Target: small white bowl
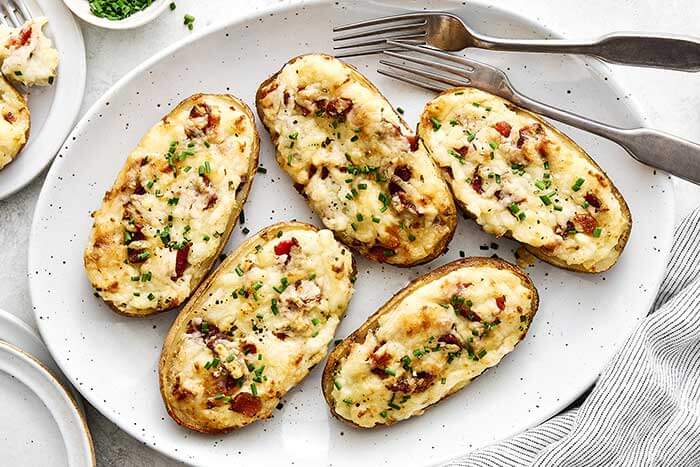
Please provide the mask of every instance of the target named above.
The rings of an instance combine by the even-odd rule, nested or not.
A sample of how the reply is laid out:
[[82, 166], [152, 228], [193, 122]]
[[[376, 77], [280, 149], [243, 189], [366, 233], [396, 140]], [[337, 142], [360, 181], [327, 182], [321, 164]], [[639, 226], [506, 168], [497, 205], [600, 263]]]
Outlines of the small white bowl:
[[84, 21], [93, 25], [104, 28], [120, 30], [138, 27], [153, 20], [161, 14], [168, 7], [172, 0], [154, 0], [152, 4], [143, 10], [121, 20], [110, 20], [106, 18], [101, 18], [96, 16], [91, 12], [88, 0], [62, 0], [73, 13]]

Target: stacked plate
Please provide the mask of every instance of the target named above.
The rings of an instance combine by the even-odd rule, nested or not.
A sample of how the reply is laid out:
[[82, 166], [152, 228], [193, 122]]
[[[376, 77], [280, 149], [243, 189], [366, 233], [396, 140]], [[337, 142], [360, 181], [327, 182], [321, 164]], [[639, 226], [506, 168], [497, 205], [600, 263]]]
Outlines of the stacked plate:
[[3, 409], [0, 418], [0, 450], [3, 454], [3, 465], [46, 466], [48, 458], [53, 466], [64, 465], [74, 467], [95, 466], [95, 459], [92, 441], [78, 397], [66, 389], [69, 385], [59, 376], [60, 372], [38, 335], [26, 324], [11, 314], [0, 309], [0, 393], [3, 399]]

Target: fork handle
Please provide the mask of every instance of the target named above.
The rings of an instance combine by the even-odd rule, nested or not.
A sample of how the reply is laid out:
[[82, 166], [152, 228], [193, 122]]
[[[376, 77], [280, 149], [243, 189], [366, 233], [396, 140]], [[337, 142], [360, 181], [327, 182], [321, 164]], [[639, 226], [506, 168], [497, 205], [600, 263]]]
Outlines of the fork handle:
[[645, 128], [626, 129], [606, 124], [566, 111], [547, 105], [518, 93], [514, 94], [507, 97], [521, 107], [574, 127], [593, 133], [615, 142], [625, 149], [632, 157], [645, 164], [662, 170], [696, 184], [700, 184], [700, 145], [664, 132]]
[[651, 67], [694, 72], [700, 71], [700, 39], [683, 36], [664, 34], [649, 35], [633, 33], [617, 33], [603, 36], [592, 41], [552, 40], [522, 40], [500, 39], [485, 36], [475, 35], [478, 47], [495, 50], [510, 51], [557, 53], [581, 54], [594, 56], [610, 63], [647, 67]]

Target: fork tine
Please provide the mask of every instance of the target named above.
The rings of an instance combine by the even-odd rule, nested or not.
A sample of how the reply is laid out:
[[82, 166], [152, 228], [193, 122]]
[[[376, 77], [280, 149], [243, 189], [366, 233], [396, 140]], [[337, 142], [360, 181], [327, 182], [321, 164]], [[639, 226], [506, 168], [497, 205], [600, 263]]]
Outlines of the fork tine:
[[[452, 54], [430, 47], [423, 45], [414, 45], [409, 43], [403, 44], [402, 42], [393, 40], [386, 40], [389, 45], [402, 47], [407, 50], [413, 51], [425, 54], [455, 63], [467, 66], [474, 70], [477, 67], [484, 67], [493, 68], [491, 66], [475, 60]], [[429, 66], [433, 66], [431, 62]]]
[[5, 15], [7, 19], [13, 27], [19, 27], [23, 24], [16, 15], [14, 10], [14, 6], [11, 6], [9, 2], [3, 2], [2, 5], [5, 11]]
[[377, 72], [382, 75], [420, 87], [430, 90], [440, 92], [450, 88], [449, 85], [438, 84], [431, 82], [428, 80], [419, 79], [414, 77], [408, 77], [388, 70], [378, 69]]
[[15, 10], [19, 12], [23, 18], [22, 19], [24, 23], [32, 18], [31, 12], [27, 4], [22, 0], [8, 0], [15, 5]]
[[417, 18], [424, 19], [427, 15], [422, 12], [417, 12], [413, 13], [409, 13], [378, 18], [356, 22], [333, 28], [333, 32], [338, 32], [383, 24], [406, 20], [417, 19]]
[[373, 29], [334, 37], [332, 41], [342, 41], [352, 39], [360, 38], [394, 32], [410, 30], [414, 29], [420, 32], [425, 31], [425, 27], [428, 21], [424, 20], [423, 21], [397, 25], [395, 26], [375, 28]]
[[427, 70], [416, 67], [383, 60], [379, 60], [380, 63], [391, 68], [395, 68], [408, 73], [416, 75], [453, 86], [468, 86], [471, 81], [467, 78], [460, 80]]
[[457, 67], [436, 61], [432, 60], [429, 60], [402, 53], [387, 50], [386, 55], [406, 61], [432, 68], [434, 68], [466, 78], [469, 78], [469, 73], [473, 72], [474, 68], [473, 66], [469, 65], [469, 69]]
[[[341, 50], [345, 49], [363, 47], [373, 45], [386, 44], [387, 40], [395, 38], [389, 37], [391, 38], [381, 38], [373, 40], [362, 42], [357, 42], [340, 46], [334, 46], [333, 49], [336, 50]], [[419, 33], [400, 36], [401, 40], [405, 40], [409, 39], [413, 40], [424, 39], [420, 41], [417, 41], [417, 43], [425, 43], [426, 32]]]
[[[368, 55], [377, 54], [382, 53], [388, 51], [398, 51], [402, 49], [394, 46], [387, 45], [385, 41], [381, 43], [383, 44], [376, 47], [363, 48], [361, 47], [353, 47], [351, 51], [344, 52], [336, 54], [335, 55], [336, 58], [345, 58]], [[415, 43], [419, 44], [425, 42], [420, 39], [414, 39]]]

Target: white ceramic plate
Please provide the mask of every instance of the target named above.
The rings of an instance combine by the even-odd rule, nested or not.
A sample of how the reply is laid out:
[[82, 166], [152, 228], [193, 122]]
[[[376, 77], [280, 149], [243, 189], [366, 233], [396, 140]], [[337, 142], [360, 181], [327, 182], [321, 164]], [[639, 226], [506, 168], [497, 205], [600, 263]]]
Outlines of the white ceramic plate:
[[168, 6], [172, 0], [154, 0], [152, 4], [147, 8], [121, 20], [116, 21], [98, 17], [93, 14], [90, 9], [90, 5], [88, 0], [63, 0], [73, 13], [88, 23], [107, 29], [129, 29], [141, 26], [157, 18]]
[[80, 410], [72, 397], [61, 384], [39, 361], [13, 345], [0, 341], [0, 392], [3, 396], [3, 408], [0, 414], [0, 449], [3, 465], [37, 466], [42, 465], [82, 467], [95, 466], [95, 460], [91, 438], [85, 421]]
[[[358, 14], [328, 2], [308, 2], [301, 7], [270, 10], [194, 36], [187, 41], [160, 53], [123, 78], [93, 106], [75, 129], [63, 158], [55, 160], [37, 204], [31, 236], [29, 262], [31, 294], [42, 336], [62, 369], [90, 402], [114, 422], [147, 445], [188, 463], [212, 465], [231, 462], [241, 465], [401, 465], [432, 464], [508, 436], [544, 420], [565, 407], [591, 385], [615, 348], [647, 311], [657, 289], [670, 246], [673, 223], [673, 198], [669, 179], [633, 161], [622, 149], [585, 133], [564, 127], [609, 173], [628, 201], [636, 222], [626, 251], [613, 271], [599, 275], [581, 275], [539, 263], [529, 271], [541, 294], [541, 308], [526, 339], [512, 355], [469, 387], [421, 416], [385, 429], [358, 431], [330, 418], [319, 387], [320, 367], [313, 371], [300, 386], [289, 393], [274, 418], [224, 436], [203, 436], [178, 427], [166, 414], [158, 389], [157, 364], [163, 338], [176, 313], [142, 319], [119, 317], [94, 296], [83, 271], [82, 253], [92, 222], [88, 212], [97, 208], [126, 156], [147, 130], [183, 98], [197, 92], [231, 92], [253, 106], [256, 86], [295, 54], [330, 50], [330, 26], [358, 19]], [[473, 52], [469, 54], [508, 69], [516, 87], [535, 98], [616, 124], [639, 125], [642, 117], [605, 67], [568, 57]], [[358, 260], [357, 290], [337, 337], [346, 336], [410, 279], [461, 255], [497, 255], [512, 261], [514, 244], [482, 233], [472, 221], [461, 221], [448, 253], [426, 266], [405, 270]], [[262, 131], [261, 162], [269, 172], [257, 175], [246, 209], [246, 226], [253, 232], [276, 221], [295, 219], [319, 223], [275, 162], [267, 135]], [[474, 2], [425, 4], [444, 9], [453, 5], [483, 31], [504, 36], [546, 36], [550, 32], [523, 18]], [[430, 94], [377, 75], [376, 56], [353, 61], [413, 123]], [[245, 238], [238, 225], [227, 248], [232, 249]], [[363, 11], [364, 18], [383, 13], [373, 7]]]
[[65, 387], [69, 388], [76, 402], [81, 410], [83, 409], [81, 397], [68, 382], [62, 374], [39, 335], [26, 323], [14, 315], [4, 310], [0, 309], [0, 340], [15, 346], [36, 359], [49, 369], [52, 373]]
[[[30, 136], [28, 142], [14, 161], [0, 171], [0, 200], [14, 193], [25, 186], [45, 168], [57, 154], [71, 129], [80, 109], [84, 93], [86, 73], [85, 49], [81, 32], [69, 10], [60, 2], [53, 0], [25, 0], [33, 16], [45, 16], [50, 20], [44, 29], [47, 36], [51, 38], [59, 54], [59, 66], [56, 80], [52, 86], [30, 88], [27, 97], [30, 110]], [[19, 92], [25, 92], [19, 87]]]

